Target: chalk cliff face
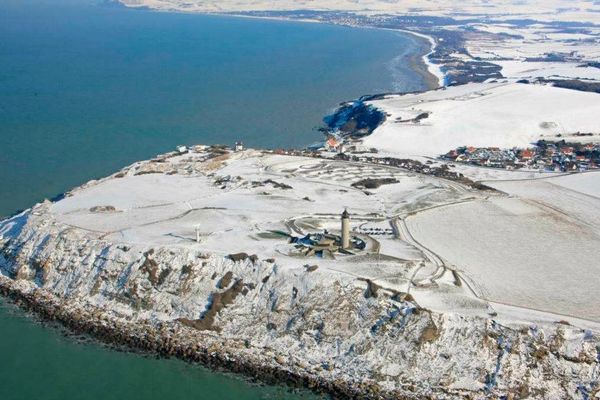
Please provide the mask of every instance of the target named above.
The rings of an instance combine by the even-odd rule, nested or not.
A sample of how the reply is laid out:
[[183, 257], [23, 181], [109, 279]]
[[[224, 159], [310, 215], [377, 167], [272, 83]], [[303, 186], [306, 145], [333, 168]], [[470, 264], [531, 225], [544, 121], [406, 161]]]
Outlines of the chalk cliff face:
[[193, 353], [213, 354], [284, 373], [288, 376], [303, 377], [303, 381], [351, 396], [420, 398], [427, 395], [437, 398], [508, 396], [512, 398], [578, 398], [596, 395], [598, 375], [598, 335], [564, 324], [542, 327], [506, 327], [487, 319], [450, 313], [433, 312], [418, 306], [410, 296], [349, 275], [332, 275], [321, 268], [282, 268], [277, 259], [249, 258], [234, 262], [224, 254], [186, 246], [134, 243], [106, 240], [102, 235], [71, 226], [54, 218], [52, 203], [46, 202], [0, 223], [0, 285], [5, 290], [53, 302], [67, 317], [84, 319], [112, 329], [126, 329], [141, 341], [154, 339], [148, 330], [158, 326], [163, 339], [187, 348], [174, 354], [195, 360]]

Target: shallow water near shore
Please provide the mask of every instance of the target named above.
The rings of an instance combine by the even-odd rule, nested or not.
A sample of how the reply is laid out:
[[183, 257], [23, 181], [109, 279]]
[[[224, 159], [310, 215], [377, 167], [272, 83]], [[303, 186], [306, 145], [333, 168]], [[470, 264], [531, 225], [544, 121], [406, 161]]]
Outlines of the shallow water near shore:
[[234, 375], [213, 372], [198, 366], [193, 366], [174, 359], [158, 359], [133, 353], [116, 351], [89, 340], [83, 342], [71, 336], [65, 336], [60, 328], [41, 325], [32, 317], [26, 315], [15, 306], [0, 297], [0, 331], [2, 335], [0, 342], [0, 399], [160, 399], [245, 400], [294, 400], [323, 398], [304, 391], [293, 391], [283, 386], [264, 386], [254, 385]]
[[[5, 0], [0, 2], [0, 199], [0, 215], [6, 215], [81, 184], [90, 179], [105, 176], [130, 163], [169, 151], [179, 144], [244, 142], [252, 147], [302, 147], [322, 137], [315, 129], [339, 102], [370, 93], [420, 90], [425, 86], [421, 77], [401, 61], [427, 52], [425, 41], [392, 32], [302, 23], [140, 11], [102, 5], [90, 0]], [[196, 367], [174, 360], [158, 360], [134, 354], [117, 352], [94, 343], [80, 343], [56, 330], [36, 323], [9, 304], [0, 299], [0, 399], [114, 399], [131, 398], [160, 399], [281, 399], [314, 398], [309, 394], [296, 394], [283, 387], [252, 385], [242, 379]]]

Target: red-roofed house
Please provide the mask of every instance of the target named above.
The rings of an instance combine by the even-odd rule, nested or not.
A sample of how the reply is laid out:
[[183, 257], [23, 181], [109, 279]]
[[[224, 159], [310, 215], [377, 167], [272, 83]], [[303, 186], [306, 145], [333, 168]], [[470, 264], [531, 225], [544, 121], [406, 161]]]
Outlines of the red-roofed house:
[[326, 143], [326, 147], [331, 150], [336, 148], [338, 145], [337, 140], [333, 137], [329, 137]]
[[561, 152], [566, 155], [572, 155], [574, 151], [573, 147], [567, 146], [561, 147]]
[[455, 150], [451, 150], [446, 154], [446, 158], [453, 159], [454, 159], [458, 156], [458, 152]]
[[525, 160], [530, 160], [534, 157], [534, 153], [532, 150], [526, 149], [521, 152], [521, 158]]

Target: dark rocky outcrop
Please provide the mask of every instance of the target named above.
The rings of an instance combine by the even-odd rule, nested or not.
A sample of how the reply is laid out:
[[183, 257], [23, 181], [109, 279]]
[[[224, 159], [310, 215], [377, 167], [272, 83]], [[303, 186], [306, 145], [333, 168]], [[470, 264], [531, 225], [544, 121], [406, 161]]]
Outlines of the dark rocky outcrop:
[[399, 182], [396, 178], [367, 178], [357, 181], [350, 186], [357, 188], [364, 189], [374, 189], [378, 188], [383, 185], [390, 184], [394, 184]]
[[308, 265], [308, 264], [304, 266], [307, 273], [308, 272], [312, 272], [317, 270], [318, 269], [318, 265]]
[[254, 263], [259, 260], [257, 255], [248, 255], [248, 254], [244, 252], [240, 252], [240, 253], [229, 254], [227, 257], [231, 260], [235, 262], [245, 261], [245, 260], [249, 259]]
[[364, 293], [364, 297], [366, 298], [370, 298], [372, 297], [377, 298], [378, 296], [378, 290], [382, 287], [378, 285], [373, 282], [369, 279], [360, 278], [358, 279], [367, 283], [367, 287]]
[[216, 286], [217, 286], [218, 289], [223, 289], [227, 288], [230, 284], [233, 278], [233, 273], [230, 271], [228, 271], [219, 281]]
[[239, 279], [231, 287], [223, 292], [216, 292], [211, 295], [208, 308], [203, 314], [200, 319], [192, 320], [185, 318], [176, 319], [178, 321], [187, 326], [200, 330], [207, 330], [220, 331], [220, 327], [214, 326], [214, 321], [217, 314], [228, 305], [234, 302], [237, 296], [241, 293], [244, 288], [243, 280]]

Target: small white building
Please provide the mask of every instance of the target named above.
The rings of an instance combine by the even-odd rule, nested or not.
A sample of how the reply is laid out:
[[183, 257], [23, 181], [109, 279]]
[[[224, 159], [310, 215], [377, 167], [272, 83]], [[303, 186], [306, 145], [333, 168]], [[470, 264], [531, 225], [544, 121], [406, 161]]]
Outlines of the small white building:
[[234, 151], [237, 152], [242, 151], [244, 150], [244, 146], [242, 142], [240, 141], [241, 142], [236, 142], [234, 147]]
[[188, 147], [183, 145], [178, 145], [176, 149], [179, 154], [184, 154], [188, 152]]

